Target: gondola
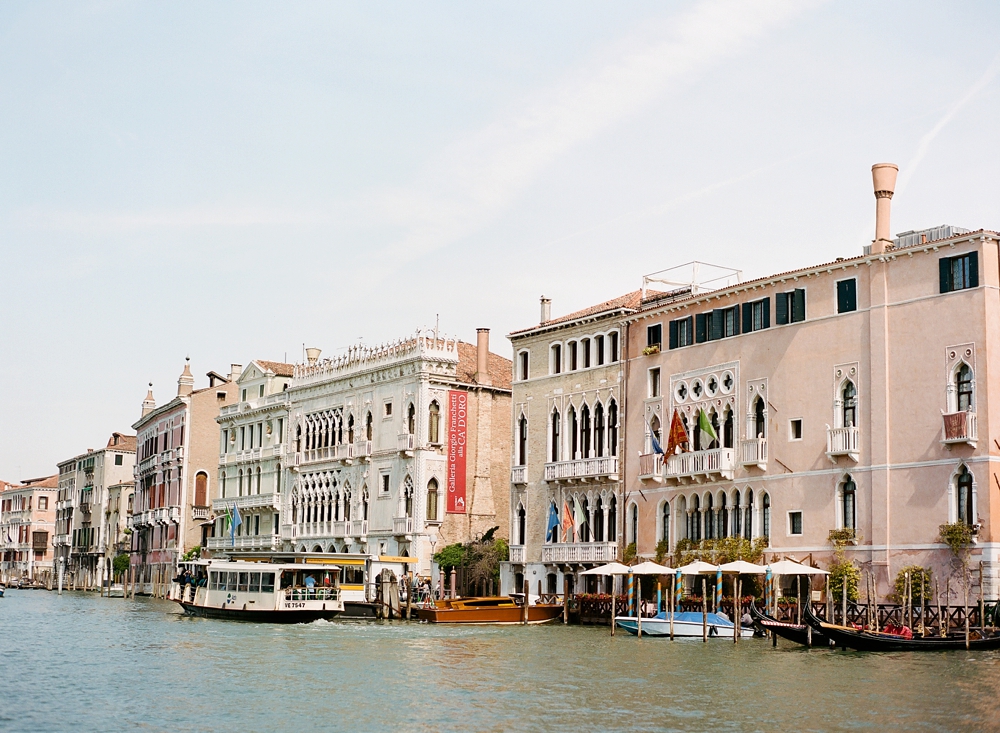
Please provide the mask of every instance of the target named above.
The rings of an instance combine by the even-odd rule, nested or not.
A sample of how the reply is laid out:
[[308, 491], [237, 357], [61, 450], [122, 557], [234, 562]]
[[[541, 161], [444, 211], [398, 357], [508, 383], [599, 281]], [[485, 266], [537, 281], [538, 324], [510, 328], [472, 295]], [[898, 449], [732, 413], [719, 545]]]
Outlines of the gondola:
[[[786, 639], [805, 646], [809, 645], [809, 627], [805, 624], [798, 624], [782, 622], [758, 610], [755, 603], [751, 602], [748, 610], [756, 625], [765, 632], [772, 632]], [[829, 646], [829, 639], [825, 633], [813, 629], [811, 642], [811, 646]]]
[[[966, 649], [965, 634], [951, 634], [945, 637], [931, 636], [906, 638], [902, 636], [888, 633], [854, 629], [850, 627], [829, 624], [818, 619], [807, 605], [804, 609], [804, 619], [816, 632], [825, 634], [838, 646], [864, 651], [922, 651], [961, 650]], [[977, 631], [970, 634], [968, 650], [987, 650], [1000, 649], [1000, 633], [993, 632], [985, 636]]]

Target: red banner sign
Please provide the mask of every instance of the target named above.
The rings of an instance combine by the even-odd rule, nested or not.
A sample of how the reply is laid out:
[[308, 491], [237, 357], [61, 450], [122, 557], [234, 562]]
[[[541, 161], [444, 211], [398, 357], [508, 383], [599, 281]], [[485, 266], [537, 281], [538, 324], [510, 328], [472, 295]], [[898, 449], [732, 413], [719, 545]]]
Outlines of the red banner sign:
[[448, 394], [448, 449], [447, 456], [448, 464], [446, 513], [466, 514], [466, 462], [467, 440], [467, 392], [450, 390]]

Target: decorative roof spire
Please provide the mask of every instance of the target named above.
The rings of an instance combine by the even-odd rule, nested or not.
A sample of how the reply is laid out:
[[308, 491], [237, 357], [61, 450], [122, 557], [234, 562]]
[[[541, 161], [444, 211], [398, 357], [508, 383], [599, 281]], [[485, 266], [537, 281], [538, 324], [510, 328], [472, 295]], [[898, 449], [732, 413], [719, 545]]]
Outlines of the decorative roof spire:
[[148, 390], [146, 396], [142, 403], [142, 417], [144, 417], [153, 411], [156, 407], [155, 399], [154, 399], [152, 391], [152, 384], [150, 381]]
[[185, 362], [184, 369], [178, 380], [178, 387], [177, 396], [185, 396], [190, 395], [193, 391], [194, 383], [194, 379], [190, 369], [190, 357], [186, 357]]

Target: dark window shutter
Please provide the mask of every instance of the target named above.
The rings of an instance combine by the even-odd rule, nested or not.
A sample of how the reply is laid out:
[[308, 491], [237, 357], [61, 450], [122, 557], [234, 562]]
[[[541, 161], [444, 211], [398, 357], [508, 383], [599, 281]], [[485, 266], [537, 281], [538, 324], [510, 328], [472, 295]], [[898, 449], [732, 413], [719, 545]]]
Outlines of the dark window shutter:
[[969, 287], [974, 288], [979, 287], [978, 268], [978, 252], [974, 251], [968, 254], [969, 260]]
[[740, 324], [740, 311], [739, 306], [733, 306], [730, 310], [732, 311], [734, 324], [734, 335], [738, 335], [741, 333]]
[[762, 302], [762, 328], [766, 329], [770, 327], [770, 298], [765, 298]]
[[848, 311], [847, 304], [847, 285], [849, 281], [842, 281], [837, 283], [837, 313], [843, 313]]
[[712, 325], [710, 339], [714, 340], [722, 338], [724, 333], [724, 309], [716, 309], [712, 312], [711, 321]]
[[686, 319], [687, 323], [687, 331], [684, 346], [691, 345], [694, 341], [694, 316], [690, 316]]
[[695, 338], [697, 343], [702, 343], [707, 340], [706, 323], [706, 314], [701, 313], [695, 315]]
[[751, 303], [747, 302], [742, 304], [742, 322], [743, 320], [742, 329], [743, 333], [748, 333], [752, 331], [752, 325], [753, 307]]
[[776, 304], [776, 315], [775, 322], [779, 325], [783, 325], [788, 323], [788, 293], [778, 293], [775, 300]]
[[792, 313], [791, 322], [801, 322], [805, 320], [805, 289], [796, 289], [793, 294], [792, 301]]
[[669, 321], [669, 349], [676, 349], [678, 346], [678, 320]]
[[857, 310], [857, 283], [856, 279], [849, 280], [847, 289], [848, 293], [848, 310], [853, 312]]
[[941, 258], [939, 261], [940, 285], [940, 293], [946, 293], [951, 292], [952, 288], [951, 271], [951, 258]]

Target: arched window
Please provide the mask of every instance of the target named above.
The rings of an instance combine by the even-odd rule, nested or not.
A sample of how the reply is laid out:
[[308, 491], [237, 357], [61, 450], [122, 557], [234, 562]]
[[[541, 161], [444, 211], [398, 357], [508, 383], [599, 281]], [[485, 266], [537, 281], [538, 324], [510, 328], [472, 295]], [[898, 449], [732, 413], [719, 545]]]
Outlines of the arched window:
[[366, 440], [371, 441], [373, 434], [373, 419], [370, 410], [366, 415], [366, 423], [365, 428], [366, 436]]
[[746, 505], [744, 511], [743, 534], [744, 538], [749, 540], [753, 538], [753, 508], [754, 498], [753, 491], [748, 489], [746, 493]]
[[560, 430], [561, 417], [557, 409], [554, 409], [551, 416], [551, 448], [550, 453], [552, 462], [559, 462], [561, 453], [560, 448], [561, 439]]
[[352, 493], [349, 484], [345, 484], [345, 487], [343, 497], [344, 521], [351, 521], [352, 515]]
[[692, 497], [691, 505], [692, 509], [690, 516], [689, 538], [694, 541], [701, 541], [701, 519], [700, 498], [696, 495]]
[[771, 515], [770, 511], [771, 505], [769, 494], [764, 493], [762, 499], [762, 536], [770, 538]]
[[617, 456], [618, 440], [618, 410], [616, 402], [612, 399], [609, 403], [608, 408], [608, 453], [612, 456]]
[[598, 497], [594, 514], [594, 540], [597, 542], [604, 542], [604, 506], [602, 497]]
[[617, 501], [616, 497], [611, 497], [610, 506], [608, 515], [607, 532], [607, 542], [613, 542], [617, 541]]
[[661, 509], [661, 540], [666, 543], [666, 545], [669, 549], [670, 533], [670, 506], [669, 502], [664, 502]]
[[727, 499], [725, 494], [721, 494], [719, 500], [719, 506], [717, 512], [717, 537], [722, 538], [728, 537], [729, 533], [729, 519], [728, 514]]
[[725, 409], [722, 436], [723, 442], [723, 446], [727, 448], [734, 448], [734, 417], [732, 409], [728, 407]]
[[716, 440], [711, 441], [708, 449], [719, 448], [719, 443], [718, 439], [721, 437], [721, 427], [718, 413], [713, 409], [710, 415], [710, 422], [713, 428], [713, 431], [716, 436]]
[[969, 471], [967, 466], [963, 465], [956, 479], [957, 489], [957, 521], [965, 524], [972, 527], [975, 523], [973, 492], [973, 477]]
[[714, 503], [712, 495], [710, 494], [705, 499], [704, 510], [705, 524], [704, 522], [705, 539], [715, 539], [715, 514], [713, 509]]
[[629, 528], [629, 541], [637, 544], [638, 538], [638, 508], [636, 504], [632, 504], [630, 507]]
[[361, 500], [362, 520], [369, 520], [369, 496], [367, 488], [363, 487], [362, 491]]
[[435, 478], [431, 478], [428, 483], [427, 488], [427, 497], [426, 516], [428, 521], [437, 521], [438, 517], [438, 483]]
[[408, 474], [404, 481], [403, 487], [404, 507], [404, 516], [412, 518], [413, 514], [413, 499], [414, 489], [411, 477]]
[[648, 442], [647, 450], [647, 454], [654, 452], [653, 441], [662, 447], [661, 425], [657, 416], [653, 415], [649, 421], [650, 438]]
[[518, 543], [522, 545], [526, 544], [526, 512], [523, 504], [519, 504], [517, 513]]
[[194, 506], [199, 507], [204, 507], [208, 506], [208, 474], [203, 471], [199, 471], [195, 477], [195, 497]]
[[347, 426], [348, 424], [348, 443], [353, 445], [354, 441], [354, 419], [353, 414], [348, 416]]
[[581, 409], [580, 417], [581, 451], [581, 457], [586, 459], [591, 457], [591, 440], [592, 436], [591, 413], [588, 405], [584, 404]]
[[974, 410], [973, 379], [973, 373], [971, 369], [968, 365], [963, 363], [959, 368], [956, 373], [957, 408], [959, 412]]
[[591, 542], [591, 526], [589, 502], [585, 496], [582, 500], [582, 512], [585, 519], [583, 525], [578, 528], [578, 541], [587, 542]]
[[226, 483], [227, 475], [225, 471], [222, 471], [220, 477], [221, 493], [221, 497], [224, 498], [226, 497], [226, 491], [227, 485]]
[[429, 443], [434, 444], [440, 443], [440, 407], [437, 401], [432, 401], [428, 410], [428, 439]]
[[276, 494], [281, 492], [281, 484], [282, 468], [280, 463], [277, 463], [275, 467], [275, 492]]
[[764, 402], [762, 398], [758, 396], [754, 402], [754, 437], [759, 438], [766, 437], [766, 431], [765, 408]]
[[605, 447], [604, 442], [605, 438], [604, 409], [602, 403], [597, 403], [594, 410], [594, 438], [595, 456], [599, 458], [604, 456], [605, 452]]
[[857, 425], [857, 392], [853, 382], [847, 381], [842, 390], [842, 427], [852, 427]]
[[526, 465], [526, 459], [528, 435], [528, 425], [526, 416], [522, 413], [518, 422], [518, 434], [517, 465], [522, 466]]
[[410, 403], [407, 410], [407, 430], [408, 434], [413, 435], [415, 434], [415, 408], [413, 404], [414, 403]]
[[243, 471], [244, 470], [240, 469], [238, 475], [238, 496], [243, 496]]
[[258, 466], [256, 469], [256, 474], [255, 478], [256, 478], [255, 486], [257, 495], [260, 495], [261, 491], [261, 468]]
[[842, 488], [842, 528], [852, 530], [856, 529], [856, 485], [851, 476], [846, 476]]
[[737, 537], [741, 536], [742, 519], [741, 498], [740, 493], [737, 489], [734, 494], [733, 499], [732, 526], [732, 536]]
[[568, 460], [573, 460], [578, 458], [578, 423], [576, 409], [572, 406], [569, 407], [567, 417], [567, 426], [570, 442], [570, 448]]
[[302, 426], [297, 424], [296, 429], [296, 439], [295, 437], [296, 452], [302, 452]]

